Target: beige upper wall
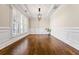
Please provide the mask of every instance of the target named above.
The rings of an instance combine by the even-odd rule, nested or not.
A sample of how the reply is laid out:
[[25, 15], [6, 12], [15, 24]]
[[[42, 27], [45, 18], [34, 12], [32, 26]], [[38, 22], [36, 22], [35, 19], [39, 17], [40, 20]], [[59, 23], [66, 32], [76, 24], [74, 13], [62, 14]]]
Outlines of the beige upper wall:
[[0, 27], [9, 27], [9, 5], [4, 4], [0, 4]]
[[79, 5], [71, 4], [73, 5], [63, 5], [60, 7], [59, 8], [51, 17], [51, 22], [53, 26], [62, 27], [79, 27]]

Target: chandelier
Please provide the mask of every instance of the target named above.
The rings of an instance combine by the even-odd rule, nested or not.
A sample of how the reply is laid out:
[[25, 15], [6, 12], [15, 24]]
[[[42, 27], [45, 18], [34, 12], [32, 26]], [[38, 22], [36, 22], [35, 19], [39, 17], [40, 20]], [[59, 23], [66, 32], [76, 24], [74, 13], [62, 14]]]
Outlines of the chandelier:
[[42, 17], [42, 16], [41, 12], [40, 14], [41, 8], [38, 8], [38, 13], [39, 11], [38, 16], [38, 20], [40, 21]]

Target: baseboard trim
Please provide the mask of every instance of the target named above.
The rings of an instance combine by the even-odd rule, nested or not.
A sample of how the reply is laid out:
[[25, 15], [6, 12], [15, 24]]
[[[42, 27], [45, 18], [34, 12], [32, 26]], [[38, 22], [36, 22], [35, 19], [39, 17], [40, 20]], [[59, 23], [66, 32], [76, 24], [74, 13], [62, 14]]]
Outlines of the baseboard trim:
[[79, 27], [58, 27], [53, 29], [55, 30], [50, 34], [54, 36], [60, 40], [64, 42], [78, 50], [79, 50]]
[[0, 50], [14, 43], [15, 42], [20, 40], [25, 37], [29, 35], [29, 33], [26, 33], [26, 34], [13, 38], [10, 39], [6, 41], [1, 43], [0, 46]]
[[76, 50], [74, 51], [79, 51], [78, 49], [65, 42], [61, 40], [55, 36], [51, 35], [53, 37], [65, 44], [66, 44], [74, 49]]

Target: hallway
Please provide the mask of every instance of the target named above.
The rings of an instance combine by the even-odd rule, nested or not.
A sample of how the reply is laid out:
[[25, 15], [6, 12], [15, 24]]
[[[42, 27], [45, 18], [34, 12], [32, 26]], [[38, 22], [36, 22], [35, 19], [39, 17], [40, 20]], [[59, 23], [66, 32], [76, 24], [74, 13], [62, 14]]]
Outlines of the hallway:
[[[76, 5], [72, 4], [68, 5], [70, 4], [0, 4], [0, 54], [3, 55], [78, 55], [79, 53], [79, 4]], [[48, 36], [49, 35], [51, 36]]]
[[[8, 52], [4, 54], [9, 55], [7, 54], [16, 55], [78, 55], [79, 53], [79, 51], [70, 46], [63, 42], [55, 38], [55, 37], [42, 34], [31, 34], [29, 35], [23, 39], [20, 40], [22, 41], [12, 44], [14, 45], [8, 46], [11, 48], [6, 51]], [[7, 46], [5, 49], [8, 48]], [[28, 45], [27, 43], [28, 40]]]

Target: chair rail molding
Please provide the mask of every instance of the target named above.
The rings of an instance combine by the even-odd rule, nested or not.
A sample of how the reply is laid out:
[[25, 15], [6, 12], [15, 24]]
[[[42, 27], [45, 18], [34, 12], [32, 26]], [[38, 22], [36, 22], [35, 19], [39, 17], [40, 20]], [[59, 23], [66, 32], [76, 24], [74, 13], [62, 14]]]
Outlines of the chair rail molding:
[[57, 27], [53, 29], [52, 30], [51, 35], [52, 35], [64, 42], [75, 48], [79, 50], [79, 27]]
[[1, 43], [10, 39], [10, 27], [0, 27], [0, 43]]

